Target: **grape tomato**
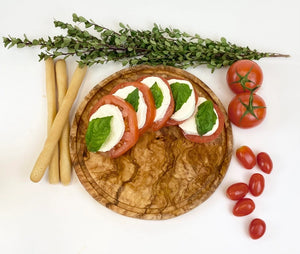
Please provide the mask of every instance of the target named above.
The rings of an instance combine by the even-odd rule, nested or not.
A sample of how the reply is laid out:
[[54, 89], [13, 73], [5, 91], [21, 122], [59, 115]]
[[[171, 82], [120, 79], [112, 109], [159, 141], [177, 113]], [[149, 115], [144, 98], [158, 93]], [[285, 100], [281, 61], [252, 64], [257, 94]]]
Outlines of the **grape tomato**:
[[256, 157], [254, 153], [253, 152], [250, 147], [246, 146], [240, 146], [236, 151], [236, 156], [240, 163], [247, 169], [252, 169], [256, 164]]
[[248, 198], [244, 198], [237, 201], [237, 202], [233, 208], [233, 211], [232, 211], [235, 216], [245, 216], [251, 213], [252, 213], [255, 208], [255, 204], [252, 199]]
[[265, 181], [263, 175], [259, 174], [260, 173], [256, 173], [252, 175], [249, 181], [249, 190], [252, 195], [257, 197], [258, 196], [263, 192], [265, 185]]
[[266, 225], [264, 221], [261, 219], [257, 218], [252, 220], [249, 226], [249, 233], [251, 238], [256, 240], [263, 236], [266, 230]]
[[227, 188], [226, 194], [229, 199], [234, 200], [239, 200], [246, 196], [246, 193], [247, 195], [249, 189], [247, 184], [240, 182], [241, 183], [237, 183], [233, 184]]
[[257, 156], [257, 163], [260, 169], [265, 173], [270, 174], [273, 168], [273, 164], [272, 160], [268, 154], [264, 152], [260, 152]]

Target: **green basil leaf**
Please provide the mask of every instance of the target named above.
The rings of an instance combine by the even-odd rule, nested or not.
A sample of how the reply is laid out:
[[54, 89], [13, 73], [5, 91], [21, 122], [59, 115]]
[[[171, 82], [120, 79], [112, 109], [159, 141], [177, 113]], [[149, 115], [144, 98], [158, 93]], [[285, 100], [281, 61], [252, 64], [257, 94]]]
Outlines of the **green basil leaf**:
[[170, 85], [175, 103], [175, 112], [177, 112], [188, 99], [191, 95], [192, 93], [192, 89], [186, 84], [177, 82]]
[[160, 108], [163, 100], [163, 94], [160, 88], [157, 83], [156, 81], [151, 87], [150, 89], [152, 93], [154, 100], [156, 109]]
[[135, 90], [134, 90], [129, 94], [128, 95], [126, 99], [124, 100], [131, 104], [136, 112], [137, 112], [139, 103], [139, 91], [137, 87]]
[[85, 137], [87, 148], [89, 151], [93, 152], [97, 152], [101, 147], [106, 140], [109, 135], [111, 130], [111, 126], [110, 123], [113, 116], [106, 116], [108, 117], [96, 118], [89, 122], [89, 123]]
[[199, 105], [197, 111], [195, 118], [197, 129], [198, 134], [201, 136], [202, 136], [211, 130], [215, 124], [217, 119], [217, 116], [215, 112], [214, 113], [214, 109], [212, 101], [208, 100]]

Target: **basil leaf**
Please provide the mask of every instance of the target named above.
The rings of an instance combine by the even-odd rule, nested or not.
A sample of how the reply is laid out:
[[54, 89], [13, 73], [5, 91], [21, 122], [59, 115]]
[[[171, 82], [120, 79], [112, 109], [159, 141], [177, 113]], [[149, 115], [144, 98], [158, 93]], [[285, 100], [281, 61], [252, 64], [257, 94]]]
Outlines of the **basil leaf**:
[[175, 112], [177, 112], [188, 99], [191, 95], [192, 93], [192, 89], [186, 84], [177, 82], [170, 85], [175, 103]]
[[108, 117], [96, 118], [89, 122], [89, 123], [85, 137], [87, 148], [89, 151], [93, 152], [97, 152], [101, 147], [106, 140], [109, 135], [111, 130], [111, 126], [110, 123], [113, 116], [106, 116]]
[[198, 134], [201, 136], [202, 136], [211, 130], [215, 124], [217, 119], [217, 116], [215, 112], [214, 113], [214, 109], [212, 101], [208, 100], [199, 105], [198, 108], [195, 118], [197, 129]]
[[163, 94], [160, 88], [157, 83], [156, 81], [151, 87], [150, 89], [152, 93], [154, 100], [156, 109], [160, 108], [163, 100]]
[[139, 99], [139, 95], [138, 91], [139, 92], [138, 88], [137, 88], [134, 90], [129, 94], [128, 95], [126, 99], [124, 100], [126, 101], [132, 105], [136, 113], [138, 111]]

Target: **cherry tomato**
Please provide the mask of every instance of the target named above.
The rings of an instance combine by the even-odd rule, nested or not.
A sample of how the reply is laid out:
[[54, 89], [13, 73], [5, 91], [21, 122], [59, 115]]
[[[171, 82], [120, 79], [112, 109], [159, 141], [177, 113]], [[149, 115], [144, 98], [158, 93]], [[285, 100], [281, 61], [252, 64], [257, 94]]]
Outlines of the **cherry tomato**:
[[218, 106], [214, 104], [214, 108], [217, 113], [219, 121], [219, 125], [216, 131], [211, 135], [207, 136], [194, 135], [186, 134], [183, 130], [183, 135], [189, 140], [196, 143], [205, 143], [210, 142], [216, 139], [221, 133], [224, 127], [225, 118], [219, 107], [216, 107]]
[[144, 125], [139, 129], [139, 134], [142, 135], [153, 123], [155, 116], [156, 110], [154, 101], [150, 88], [143, 84], [139, 82], [126, 82], [117, 85], [111, 90], [110, 94], [113, 94], [118, 90], [125, 87], [129, 86], [133, 86], [137, 88], [143, 95], [145, 102], [145, 103], [147, 106], [146, 120]]
[[249, 189], [247, 184], [243, 183], [235, 183], [228, 187], [226, 193], [228, 198], [232, 200], [239, 200], [243, 198], [247, 194]]
[[254, 89], [256, 88], [256, 90], [260, 87], [263, 81], [263, 74], [261, 69], [257, 63], [253, 61], [249, 60], [239, 60], [232, 64], [228, 70], [226, 78], [229, 86], [232, 91], [237, 94], [244, 92], [249, 92]]
[[240, 93], [233, 98], [230, 103], [228, 107], [228, 116], [231, 122], [237, 126], [241, 128], [250, 128], [256, 126], [261, 123], [264, 119], [266, 115], [266, 105], [263, 99], [259, 95], [250, 93]]
[[263, 236], [266, 230], [266, 225], [264, 221], [258, 218], [252, 220], [249, 226], [249, 233], [251, 238], [254, 239], [258, 239]]
[[247, 169], [252, 169], [256, 164], [256, 159], [255, 155], [251, 149], [247, 146], [240, 146], [236, 151], [236, 156], [240, 163]]
[[[159, 77], [166, 85], [168, 87], [171, 98], [170, 104], [169, 105], [165, 113], [165, 114], [162, 119], [155, 121], [154, 121], [152, 126], [151, 127], [152, 130], [155, 131], [159, 130], [160, 129], [165, 126], [167, 122], [172, 115], [174, 111], [174, 99], [172, 93], [171, 88], [167, 80], [161, 77]], [[151, 77], [149, 76], [144, 76], [137, 80], [139, 82], [143, 83], [143, 80], [148, 77]]]
[[273, 163], [270, 157], [267, 153], [263, 152], [260, 152], [257, 156], [257, 161], [258, 165], [263, 172], [269, 174], [270, 174], [273, 168]]
[[250, 193], [254, 196], [260, 196], [264, 189], [265, 183], [264, 177], [260, 174], [258, 173], [256, 173], [252, 175], [249, 181], [249, 189]]
[[101, 106], [105, 104], [111, 104], [117, 106], [121, 111], [124, 120], [125, 126], [125, 131], [123, 136], [117, 145], [107, 152], [106, 153], [110, 158], [115, 158], [120, 156], [126, 152], [135, 145], [137, 141], [139, 136], [136, 113], [132, 105], [128, 103], [124, 100], [116, 96], [111, 95], [107, 95], [102, 97], [92, 109], [89, 115], [91, 115]]
[[236, 216], [245, 216], [251, 213], [255, 208], [255, 204], [252, 199], [248, 198], [245, 198], [238, 200], [233, 209], [233, 214]]

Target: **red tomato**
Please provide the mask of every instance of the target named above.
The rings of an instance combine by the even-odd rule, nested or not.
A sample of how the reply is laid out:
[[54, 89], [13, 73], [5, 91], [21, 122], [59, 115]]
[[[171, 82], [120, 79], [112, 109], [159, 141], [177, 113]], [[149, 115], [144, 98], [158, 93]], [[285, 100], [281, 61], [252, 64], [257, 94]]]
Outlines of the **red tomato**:
[[247, 169], [252, 169], [256, 164], [256, 159], [255, 155], [251, 149], [247, 146], [240, 146], [236, 151], [236, 156], [240, 163]]
[[260, 152], [257, 156], [257, 161], [258, 165], [263, 172], [269, 174], [270, 174], [273, 168], [273, 163], [270, 157], [267, 153], [263, 152]]
[[[173, 119], [169, 118], [168, 122], [167, 120], [166, 126], [169, 126], [178, 125], [184, 122], [184, 120], [182, 121], [177, 121]], [[196, 89], [193, 87], [194, 92], [195, 96], [195, 106], [197, 103], [198, 99], [198, 95]], [[170, 78], [168, 79], [172, 79], [174, 78]], [[175, 79], [179, 79], [181, 78], [177, 78]], [[173, 111], [172, 113], [174, 113]]]
[[263, 236], [266, 230], [266, 225], [264, 221], [258, 218], [252, 220], [249, 226], [249, 233], [251, 238], [254, 239], [258, 239]]
[[[166, 123], [169, 119], [173, 113], [174, 111], [174, 100], [173, 98], [171, 89], [169, 84], [167, 80], [161, 77], [159, 77], [160, 79], [164, 81], [164, 83], [168, 86], [171, 98], [170, 104], [169, 105], [163, 118], [160, 120], [153, 122], [153, 124], [151, 127], [153, 131], [156, 131], [160, 129], [166, 125]], [[150, 76], [145, 76], [137, 80], [139, 82], [144, 83], [141, 81]]]
[[233, 214], [236, 216], [245, 216], [251, 213], [255, 208], [255, 204], [252, 199], [248, 198], [245, 198], [238, 200], [233, 209]]
[[232, 64], [228, 70], [226, 79], [229, 86], [232, 91], [237, 94], [244, 92], [249, 92], [252, 90], [256, 88], [256, 90], [260, 87], [263, 81], [263, 74], [261, 69], [257, 63], [253, 61], [249, 60], [239, 60]]
[[225, 119], [223, 114], [219, 108], [214, 103], [214, 108], [216, 111], [218, 116], [219, 122], [219, 126], [217, 130], [211, 135], [207, 136], [193, 135], [185, 134], [183, 131], [183, 135], [189, 140], [193, 142], [200, 143], [205, 143], [210, 142], [216, 139], [221, 133], [224, 127], [224, 125]]
[[246, 193], [247, 195], [249, 189], [247, 184], [243, 183], [235, 183], [228, 187], [226, 193], [228, 198], [232, 200], [239, 200], [246, 196]]
[[105, 104], [111, 104], [117, 106], [120, 110], [122, 114], [124, 120], [125, 126], [125, 131], [123, 136], [119, 143], [109, 151], [105, 153], [107, 153], [110, 158], [115, 158], [120, 156], [126, 152], [135, 145], [138, 139], [139, 135], [137, 124], [137, 120], [136, 113], [133, 107], [128, 103], [124, 100], [118, 97], [111, 95], [107, 95], [102, 97], [92, 109], [90, 115], [91, 115], [101, 106]]
[[231, 122], [237, 126], [243, 128], [250, 128], [256, 126], [261, 123], [264, 119], [266, 115], [266, 105], [263, 99], [257, 94], [242, 93], [235, 96], [231, 101], [228, 107], [228, 116]]
[[110, 94], [113, 94], [118, 90], [125, 87], [129, 86], [133, 86], [139, 89], [140, 92], [142, 92], [145, 102], [147, 106], [147, 111], [145, 124], [139, 130], [139, 134], [142, 135], [153, 123], [155, 116], [156, 111], [155, 106], [154, 100], [151, 92], [150, 88], [143, 84], [139, 82], [124, 82], [126, 83], [122, 83], [116, 86], [111, 90]]
[[256, 173], [252, 175], [249, 181], [249, 189], [250, 193], [254, 196], [258, 196], [262, 193], [264, 189], [265, 183], [264, 177], [260, 174], [258, 173]]

